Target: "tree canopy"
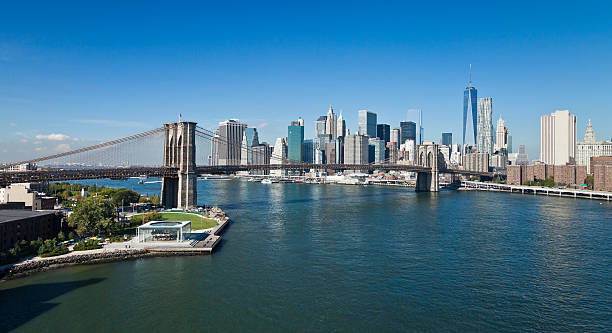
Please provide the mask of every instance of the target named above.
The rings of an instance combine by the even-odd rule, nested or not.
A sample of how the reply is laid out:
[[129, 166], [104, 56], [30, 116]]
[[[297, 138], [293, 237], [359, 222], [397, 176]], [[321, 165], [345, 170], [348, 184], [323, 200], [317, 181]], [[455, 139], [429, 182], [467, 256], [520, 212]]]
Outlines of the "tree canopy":
[[96, 197], [88, 197], [79, 199], [72, 213], [68, 218], [68, 222], [71, 227], [75, 228], [79, 236], [83, 236], [105, 234], [111, 234], [113, 229], [114, 223], [115, 210], [111, 201], [102, 197], [98, 196]]

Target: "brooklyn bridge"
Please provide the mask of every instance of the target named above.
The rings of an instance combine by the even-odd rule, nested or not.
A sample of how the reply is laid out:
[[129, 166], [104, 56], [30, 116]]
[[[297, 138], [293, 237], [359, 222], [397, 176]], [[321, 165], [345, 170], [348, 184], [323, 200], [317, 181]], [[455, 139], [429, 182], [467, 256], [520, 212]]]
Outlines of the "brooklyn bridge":
[[[440, 189], [439, 174], [464, 175], [472, 175], [487, 178], [495, 177], [493, 173], [464, 170], [447, 166], [437, 144], [429, 143], [418, 145], [415, 150], [415, 164], [384, 163], [352, 164], [317, 164], [294, 161], [282, 156], [271, 156], [275, 160], [281, 163], [268, 164], [234, 165], [209, 165], [206, 158], [212, 140], [217, 140], [221, 143], [230, 146], [238, 146], [209, 130], [199, 126], [195, 122], [182, 121], [165, 124], [159, 128], [118, 139], [60, 153], [27, 160], [0, 164], [0, 185], [6, 186], [12, 183], [61, 181], [91, 179], [124, 179], [130, 177], [162, 177], [161, 203], [164, 207], [187, 209], [195, 207], [197, 203], [197, 176], [208, 174], [227, 174], [240, 171], [261, 170], [330, 170], [341, 171], [345, 170], [368, 171], [404, 171], [417, 173], [417, 177], [415, 191], [436, 192]], [[18, 171], [9, 171], [12, 167], [36, 162], [40, 167], [36, 170]], [[257, 153], [241, 145], [235, 149], [246, 150], [253, 154]]]

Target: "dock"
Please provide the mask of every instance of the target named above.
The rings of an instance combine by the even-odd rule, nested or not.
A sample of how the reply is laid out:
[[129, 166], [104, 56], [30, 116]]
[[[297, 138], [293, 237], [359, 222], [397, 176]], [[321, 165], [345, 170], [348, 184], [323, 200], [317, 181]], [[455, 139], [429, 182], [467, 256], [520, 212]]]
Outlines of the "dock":
[[561, 188], [552, 188], [535, 186], [515, 185], [501, 184], [484, 182], [470, 181], [461, 181], [461, 188], [468, 190], [493, 191], [500, 192], [519, 193], [523, 194], [552, 196], [598, 200], [610, 201], [612, 198], [612, 192], [606, 192], [585, 190]]

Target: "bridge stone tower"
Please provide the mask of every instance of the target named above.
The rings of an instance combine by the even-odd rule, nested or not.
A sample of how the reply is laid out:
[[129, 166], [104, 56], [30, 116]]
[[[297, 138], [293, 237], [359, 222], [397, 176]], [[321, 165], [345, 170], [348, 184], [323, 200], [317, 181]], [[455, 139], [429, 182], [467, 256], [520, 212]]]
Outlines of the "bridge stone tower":
[[417, 147], [417, 154], [416, 156], [418, 165], [431, 168], [431, 172], [418, 172], [415, 191], [420, 192], [439, 192], [439, 148], [437, 144], [431, 143], [425, 143]]
[[179, 122], [175, 123], [164, 124], [164, 156], [163, 167], [178, 168], [178, 172], [177, 177], [164, 177], [162, 183], [161, 204], [166, 208], [172, 208], [189, 209], [197, 206], [197, 174], [195, 173], [196, 167], [196, 147], [195, 142], [196, 122]]

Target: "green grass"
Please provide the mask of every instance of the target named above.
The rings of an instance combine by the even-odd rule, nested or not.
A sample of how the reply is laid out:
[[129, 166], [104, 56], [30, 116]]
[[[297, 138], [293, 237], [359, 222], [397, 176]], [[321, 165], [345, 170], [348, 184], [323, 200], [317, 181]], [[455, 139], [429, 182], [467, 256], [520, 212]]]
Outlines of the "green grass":
[[191, 230], [197, 230], [206, 229], [214, 227], [217, 223], [216, 224], [216, 220], [212, 219], [204, 218], [200, 215], [184, 213], [177, 213], [163, 212], [161, 213], [163, 221], [191, 221]]

